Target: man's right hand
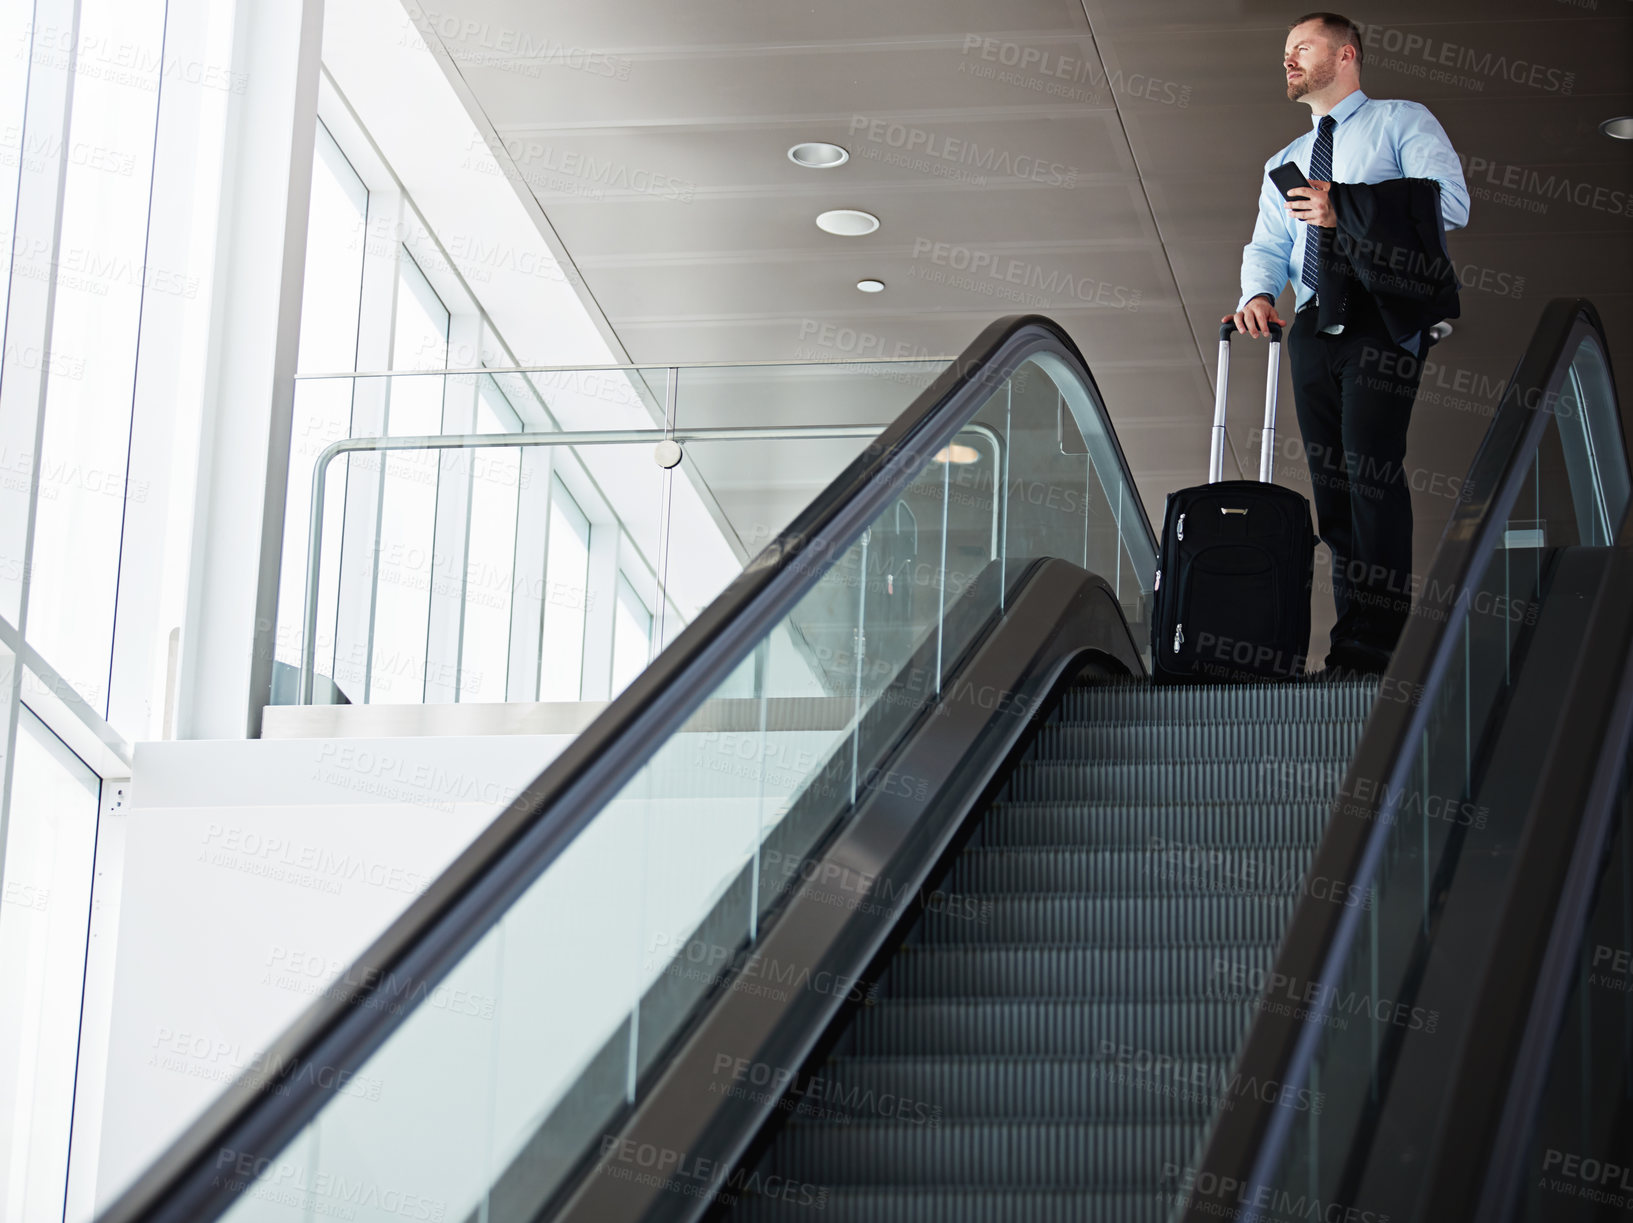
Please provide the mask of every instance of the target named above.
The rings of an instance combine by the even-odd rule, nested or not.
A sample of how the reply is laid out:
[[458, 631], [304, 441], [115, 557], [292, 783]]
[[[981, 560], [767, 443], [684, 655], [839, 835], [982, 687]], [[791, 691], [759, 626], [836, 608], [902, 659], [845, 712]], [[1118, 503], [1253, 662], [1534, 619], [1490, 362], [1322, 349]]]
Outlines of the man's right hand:
[[1221, 323], [1234, 321], [1238, 331], [1246, 332], [1255, 338], [1266, 338], [1269, 334], [1269, 324], [1286, 325], [1277, 312], [1273, 301], [1263, 296], [1256, 296], [1244, 304], [1243, 308], [1233, 315], [1228, 314], [1221, 319]]

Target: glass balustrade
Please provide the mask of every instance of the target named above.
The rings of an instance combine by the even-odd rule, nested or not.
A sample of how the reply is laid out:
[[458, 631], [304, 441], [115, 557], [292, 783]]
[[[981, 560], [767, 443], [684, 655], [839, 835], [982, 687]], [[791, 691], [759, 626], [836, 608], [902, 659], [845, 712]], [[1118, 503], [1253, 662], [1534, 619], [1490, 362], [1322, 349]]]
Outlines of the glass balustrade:
[[[680, 370], [664, 387], [682, 457], [665, 469], [652, 462], [665, 431], [630, 412], [639, 443], [504, 433], [407, 445], [406, 451], [508, 462], [509, 474], [536, 455], [542, 470], [569, 463], [612, 472], [615, 455], [631, 456], [624, 477], [650, 499], [649, 556], [666, 617], [651, 629], [654, 647], [725, 586], [719, 605], [760, 625], [713, 663], [715, 679], [690, 687], [677, 678], [665, 691], [684, 701], [670, 731], [630, 754], [622, 779], [560, 852], [512, 891], [503, 908], [460, 936], [465, 949], [445, 975], [418, 981], [411, 974], [373, 981], [372, 1000], [391, 1032], [289, 1142], [248, 1155], [238, 1152], [221, 1182], [232, 1201], [227, 1218], [284, 1220], [334, 1206], [340, 1185], [357, 1219], [396, 1218], [410, 1204], [428, 1217], [483, 1218], [529, 1215], [559, 1188], [621, 1110], [638, 1100], [662, 1054], [711, 989], [784, 991], [841, 988], [803, 976], [799, 967], [744, 961], [809, 855], [871, 789], [917, 784], [883, 767], [903, 727], [937, 698], [1034, 557], [1062, 556], [1100, 573], [1115, 590], [1138, 641], [1147, 622], [1155, 542], [1096, 391], [1056, 332], [1031, 325], [1029, 345], [999, 369], [977, 369], [908, 440], [845, 408], [847, 395], [865, 390], [882, 406], [934, 370], [875, 367], [818, 371], [822, 394], [785, 370]], [[351, 462], [369, 461], [325, 488], [313, 535], [341, 534], [361, 490], [373, 515], [391, 469], [376, 448], [350, 450]], [[744, 400], [772, 402], [765, 386], [786, 380], [832, 419], [784, 430], [772, 410], [751, 436], [716, 422], [742, 418]], [[682, 533], [709, 529], [744, 543], [720, 571], [682, 576]], [[382, 558], [368, 551], [350, 580], [347, 556], [312, 564], [324, 623], [348, 580], [379, 583]], [[796, 518], [796, 534], [783, 533], [808, 488], [872, 508], [841, 529], [835, 519]], [[597, 519], [567, 483], [588, 519], [589, 607], [601, 597], [596, 571]], [[752, 599], [730, 582], [762, 543], [772, 543], [738, 583], [776, 572]], [[574, 547], [522, 517], [513, 529], [537, 531], [541, 550]], [[696, 500], [689, 519], [677, 509], [683, 484]], [[434, 534], [444, 511], [413, 520]], [[531, 490], [505, 475], [506, 498]], [[797, 533], [809, 519], [827, 524], [807, 538]], [[461, 505], [474, 470], [459, 469]], [[510, 521], [509, 499], [487, 521]], [[477, 509], [457, 533], [476, 533]], [[786, 477], [800, 493], [776, 498]]]

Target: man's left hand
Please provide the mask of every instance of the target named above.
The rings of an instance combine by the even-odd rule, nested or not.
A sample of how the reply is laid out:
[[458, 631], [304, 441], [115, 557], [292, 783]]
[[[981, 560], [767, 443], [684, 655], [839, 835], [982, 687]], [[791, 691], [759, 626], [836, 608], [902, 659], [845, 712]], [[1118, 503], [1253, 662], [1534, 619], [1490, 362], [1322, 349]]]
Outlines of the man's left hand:
[[1336, 228], [1336, 220], [1329, 194], [1331, 182], [1312, 180], [1309, 188], [1292, 188], [1286, 206], [1295, 219], [1324, 228]]

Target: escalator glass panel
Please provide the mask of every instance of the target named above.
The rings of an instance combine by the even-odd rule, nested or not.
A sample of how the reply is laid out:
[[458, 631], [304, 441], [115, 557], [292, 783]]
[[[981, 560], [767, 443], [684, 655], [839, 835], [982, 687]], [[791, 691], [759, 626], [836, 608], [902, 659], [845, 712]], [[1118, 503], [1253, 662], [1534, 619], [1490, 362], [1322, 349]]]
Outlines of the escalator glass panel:
[[[530, 883], [444, 977], [390, 982], [381, 1003], [401, 1007], [401, 1020], [383, 1043], [276, 1153], [232, 1153], [222, 1170], [237, 1197], [224, 1216], [239, 1221], [327, 1211], [339, 1186], [354, 1217], [529, 1218], [564, 1185], [660, 1067], [662, 1054], [710, 992], [723, 988], [805, 989], [809, 985], [762, 964], [763, 981], [748, 980], [742, 967], [767, 916], [798, 882], [808, 855], [870, 787], [913, 787], [923, 779], [895, 777], [880, 767], [890, 747], [936, 692], [1003, 600], [1005, 573], [1038, 556], [1062, 556], [1102, 567], [1131, 622], [1144, 622], [1155, 544], [1096, 391], [1068, 362], [1047, 353], [980, 376], [980, 399], [929, 442], [897, 459], [894, 494], [843, 546], [799, 556], [811, 579], [800, 596], [742, 651], [726, 679], [687, 698], [690, 715], [660, 743], [570, 845]], [[693, 457], [716, 470], [730, 469], [729, 442]], [[1062, 404], [1081, 435], [1074, 454], [1061, 444]]]
[[1618, 810], [1595, 889], [1595, 898], [1575, 958], [1573, 981], [1553, 1048], [1520, 1188], [1520, 1201], [1514, 1217], [1527, 1223], [1584, 1223], [1633, 1215], [1633, 797], [1628, 766], [1624, 762], [1617, 793]]

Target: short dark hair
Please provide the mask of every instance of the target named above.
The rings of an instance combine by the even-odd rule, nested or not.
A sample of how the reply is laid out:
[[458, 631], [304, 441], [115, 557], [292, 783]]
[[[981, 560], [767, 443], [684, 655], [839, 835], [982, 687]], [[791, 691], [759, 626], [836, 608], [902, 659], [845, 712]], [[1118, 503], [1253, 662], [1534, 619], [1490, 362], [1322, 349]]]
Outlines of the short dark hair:
[[1335, 50], [1347, 45], [1355, 47], [1355, 60], [1357, 68], [1361, 66], [1364, 56], [1360, 29], [1355, 22], [1345, 16], [1330, 12], [1314, 12], [1301, 17], [1290, 24], [1289, 30], [1311, 21], [1320, 22], [1327, 37]]

